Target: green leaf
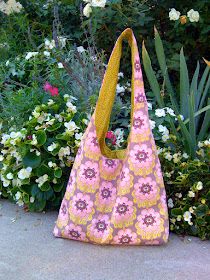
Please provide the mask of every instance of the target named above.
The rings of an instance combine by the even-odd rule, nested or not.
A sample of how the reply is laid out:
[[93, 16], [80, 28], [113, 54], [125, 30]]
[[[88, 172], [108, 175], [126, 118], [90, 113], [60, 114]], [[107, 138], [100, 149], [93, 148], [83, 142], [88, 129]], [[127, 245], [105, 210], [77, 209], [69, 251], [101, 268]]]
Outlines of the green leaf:
[[195, 213], [198, 217], [202, 217], [208, 213], [208, 206], [203, 204], [201, 205], [200, 205], [195, 209]]
[[46, 131], [40, 130], [38, 131], [37, 131], [36, 135], [38, 143], [39, 147], [40, 146], [44, 145], [47, 139], [47, 136], [45, 132]]
[[162, 74], [164, 78], [167, 90], [169, 94], [172, 105], [174, 110], [175, 110], [176, 114], [178, 114], [178, 105], [176, 100], [174, 96], [175, 94], [169, 77], [168, 70], [166, 63], [166, 60], [164, 52], [163, 44], [159, 34], [156, 28], [154, 28], [155, 34], [155, 47], [156, 53], [160, 67]]
[[197, 61], [197, 66], [195, 71], [193, 77], [190, 88], [190, 93], [193, 94], [194, 94], [195, 106], [195, 110], [197, 111], [199, 103], [198, 88], [198, 78], [200, 67], [199, 61], [198, 63]]
[[194, 158], [196, 151], [196, 134], [195, 123], [194, 112], [195, 108], [194, 97], [194, 93], [192, 92], [190, 96], [189, 113], [190, 120], [189, 123], [189, 132], [191, 136], [192, 144], [192, 154]]
[[157, 80], [155, 74], [151, 65], [151, 61], [147, 51], [143, 42], [142, 50], [142, 54], [144, 69], [148, 80], [151, 88], [156, 98], [157, 102], [160, 107], [164, 107], [164, 102], [160, 94], [160, 88]]
[[47, 128], [46, 130], [50, 132], [56, 131], [56, 130], [60, 128], [62, 124], [61, 123], [57, 123], [53, 125], [52, 126]]
[[198, 93], [199, 105], [200, 103], [202, 94], [204, 90], [204, 86], [206, 82], [207, 77], [208, 77], [210, 67], [209, 69], [209, 66], [206, 66], [205, 70], [200, 81], [198, 88]]
[[205, 86], [205, 88], [202, 94], [201, 100], [199, 105], [199, 109], [201, 109], [202, 108], [204, 103], [207, 96], [208, 93], [209, 95], [210, 81], [210, 76], [209, 74], [208, 80]]
[[43, 192], [48, 191], [49, 191], [51, 187], [49, 183], [50, 182], [46, 182], [40, 187], [41, 191], [45, 191]]
[[206, 134], [209, 129], [210, 125], [210, 99], [209, 97], [208, 104], [208, 109], [205, 114], [202, 124], [198, 137], [198, 141], [201, 141], [205, 139]]
[[39, 200], [35, 199], [34, 203], [30, 203], [29, 206], [29, 210], [31, 211], [35, 211], [39, 212], [43, 211], [46, 205], [46, 201], [44, 200]]
[[189, 113], [189, 94], [190, 88], [189, 83], [189, 79], [187, 66], [183, 51], [183, 47], [180, 52], [180, 113], [186, 118], [188, 117]]
[[54, 176], [57, 178], [61, 178], [62, 174], [62, 169], [61, 168], [57, 168], [54, 172]]
[[23, 158], [23, 163], [25, 167], [30, 167], [35, 168], [40, 165], [41, 161], [41, 157], [40, 155], [38, 156], [34, 153], [28, 152]]
[[178, 208], [174, 208], [171, 210], [171, 214], [175, 217], [179, 215], [182, 215], [182, 209]]
[[55, 192], [61, 192], [62, 188], [63, 190], [64, 184], [62, 181], [61, 183], [53, 185], [53, 188]]

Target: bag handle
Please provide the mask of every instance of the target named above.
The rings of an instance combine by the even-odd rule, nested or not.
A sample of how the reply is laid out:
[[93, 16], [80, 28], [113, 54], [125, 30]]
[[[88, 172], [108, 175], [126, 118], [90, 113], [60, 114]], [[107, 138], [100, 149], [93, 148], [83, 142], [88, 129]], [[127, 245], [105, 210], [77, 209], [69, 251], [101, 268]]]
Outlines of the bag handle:
[[[118, 80], [118, 76], [120, 64], [120, 60], [122, 52], [122, 43], [123, 39], [127, 40], [131, 48], [132, 75], [131, 88], [131, 122], [132, 124], [134, 105], [134, 81], [136, 77], [136, 68], [138, 67], [138, 71], [140, 76], [142, 76], [137, 45], [133, 32], [130, 28], [125, 29], [117, 40], [114, 48], [110, 57], [104, 78], [102, 84], [98, 100], [95, 111], [95, 124], [97, 137], [100, 148], [102, 154], [111, 158], [124, 158], [125, 150], [111, 150], [106, 146], [105, 141], [106, 132], [108, 131], [111, 113], [115, 97], [116, 88]], [[138, 62], [134, 61], [138, 56]], [[138, 66], [136, 65], [138, 63]]]

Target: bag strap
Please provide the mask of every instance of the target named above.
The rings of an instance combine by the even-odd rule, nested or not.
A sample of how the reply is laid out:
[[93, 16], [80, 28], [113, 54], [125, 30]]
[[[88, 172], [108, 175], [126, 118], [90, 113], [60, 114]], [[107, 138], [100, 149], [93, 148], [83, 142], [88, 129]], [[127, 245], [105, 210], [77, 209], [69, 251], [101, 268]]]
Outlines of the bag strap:
[[[108, 130], [110, 119], [112, 109], [115, 97], [116, 88], [118, 80], [118, 76], [120, 64], [120, 60], [122, 52], [122, 43], [123, 39], [127, 40], [131, 48], [132, 75], [131, 88], [131, 123], [133, 118], [134, 102], [134, 84], [136, 68], [136, 57], [140, 58], [139, 57], [137, 45], [133, 32], [130, 28], [125, 29], [117, 40], [114, 48], [110, 57], [104, 78], [102, 84], [98, 100], [95, 111], [95, 121], [96, 131], [97, 137], [101, 151], [102, 155], [107, 155], [112, 158], [123, 158], [124, 154], [124, 150], [113, 151], [108, 148], [105, 143], [105, 137]], [[141, 75], [141, 68], [137, 68]], [[138, 60], [138, 67], [140, 67], [140, 64]]]

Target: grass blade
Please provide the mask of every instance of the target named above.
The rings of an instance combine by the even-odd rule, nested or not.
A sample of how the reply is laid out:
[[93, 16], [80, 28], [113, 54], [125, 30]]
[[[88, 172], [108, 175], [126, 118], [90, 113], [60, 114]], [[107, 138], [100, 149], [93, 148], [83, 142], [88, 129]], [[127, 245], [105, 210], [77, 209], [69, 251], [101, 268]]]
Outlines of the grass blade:
[[183, 47], [180, 52], [180, 112], [186, 119], [189, 115], [189, 92], [190, 88], [189, 83], [189, 78], [187, 66], [186, 61], [184, 56]]
[[203, 120], [203, 121], [198, 137], [198, 141], [200, 141], [204, 140], [206, 134], [210, 127], [210, 98], [208, 100], [208, 106], [205, 107], [209, 107], [208, 111], [207, 109]]

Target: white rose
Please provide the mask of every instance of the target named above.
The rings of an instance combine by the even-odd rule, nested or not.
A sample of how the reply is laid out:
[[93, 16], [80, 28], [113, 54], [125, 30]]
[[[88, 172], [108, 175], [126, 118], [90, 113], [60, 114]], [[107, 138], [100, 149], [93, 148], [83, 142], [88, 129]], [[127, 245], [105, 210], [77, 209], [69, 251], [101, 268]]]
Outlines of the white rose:
[[89, 3], [84, 7], [83, 11], [83, 15], [87, 17], [90, 17], [91, 12], [92, 14], [92, 9], [90, 4]]
[[198, 22], [199, 20], [199, 16], [200, 18], [199, 13], [198, 11], [194, 11], [194, 9], [191, 9], [191, 10], [187, 12], [187, 15], [191, 23], [192, 22]]
[[92, 0], [91, 5], [91, 6], [96, 7], [100, 7], [104, 8], [106, 4], [106, 0]]
[[172, 8], [169, 13], [169, 16], [170, 20], [174, 21], [178, 20], [180, 16], [180, 12], [178, 11], [175, 10], [177, 9]]

